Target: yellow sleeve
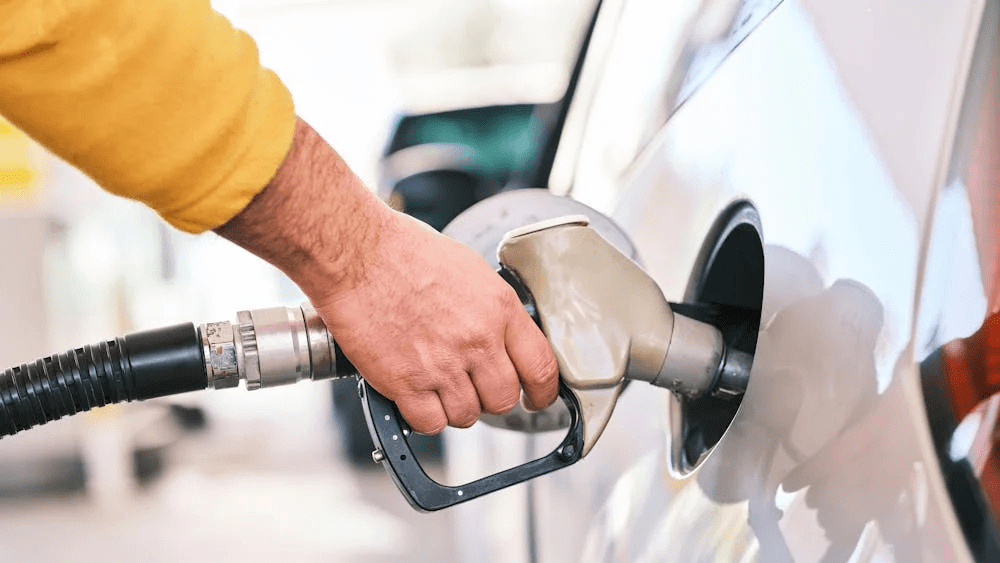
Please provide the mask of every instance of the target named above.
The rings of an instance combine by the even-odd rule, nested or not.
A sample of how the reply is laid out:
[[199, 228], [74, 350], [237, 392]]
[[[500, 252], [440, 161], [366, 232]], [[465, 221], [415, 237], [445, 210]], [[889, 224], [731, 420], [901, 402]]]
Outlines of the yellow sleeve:
[[243, 209], [279, 168], [291, 144], [296, 120], [291, 97], [274, 73], [260, 66], [254, 41], [212, 10], [207, 0], [0, 0], [0, 113], [47, 148], [88, 174], [108, 191], [146, 203], [177, 228], [195, 233], [219, 226]]

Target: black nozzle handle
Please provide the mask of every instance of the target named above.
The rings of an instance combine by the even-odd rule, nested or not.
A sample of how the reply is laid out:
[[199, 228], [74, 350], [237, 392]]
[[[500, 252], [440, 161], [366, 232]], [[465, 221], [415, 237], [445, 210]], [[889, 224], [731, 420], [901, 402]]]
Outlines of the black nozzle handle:
[[[408, 442], [411, 431], [395, 404], [361, 379], [359, 383], [359, 391], [368, 427], [376, 449], [372, 457], [382, 464], [411, 506], [420, 511], [435, 511], [455, 505], [568, 466], [581, 459], [583, 448], [583, 423], [575, 394], [560, 380], [559, 395], [566, 405], [570, 415], [570, 424], [568, 432], [558, 447], [546, 456], [460, 486], [443, 485], [430, 478], [423, 469]], [[516, 292], [525, 309], [535, 322], [539, 323], [536, 305], [529, 291], [513, 271], [501, 267], [497, 272]], [[338, 348], [336, 352], [338, 375], [346, 375], [355, 371]]]
[[362, 379], [359, 388], [367, 423], [376, 448], [373, 457], [382, 464], [411, 506], [420, 511], [434, 511], [449, 507], [571, 465], [580, 459], [583, 445], [583, 425], [575, 397], [565, 385], [560, 384], [559, 395], [566, 404], [571, 416], [571, 422], [567, 435], [555, 450], [545, 456], [510, 469], [458, 486], [443, 485], [433, 480], [425, 473], [408, 442], [411, 431], [402, 418], [395, 404], [379, 393]]

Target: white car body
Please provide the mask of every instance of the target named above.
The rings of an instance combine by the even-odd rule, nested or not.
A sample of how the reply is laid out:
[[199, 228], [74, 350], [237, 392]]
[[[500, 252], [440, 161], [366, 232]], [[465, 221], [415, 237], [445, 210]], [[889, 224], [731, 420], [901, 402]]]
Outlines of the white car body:
[[[987, 303], [965, 185], [962, 118], [976, 89], [997, 93], [996, 1], [828, 0], [686, 2], [604, 1], [563, 134], [548, 189], [572, 197], [611, 218], [632, 240], [644, 265], [670, 301], [682, 301], [703, 243], [717, 217], [734, 201], [749, 200], [759, 213], [763, 231], [765, 278], [760, 330], [751, 382], [734, 422], [704, 464], [682, 478], [670, 471], [671, 410], [669, 393], [640, 383], [628, 387], [595, 451], [574, 466], [456, 508], [464, 561], [614, 562], [637, 561], [725, 562], [972, 561], [939, 467], [920, 386], [919, 362], [943, 342], [972, 333], [983, 321]], [[544, 454], [535, 437], [476, 425], [468, 439], [448, 443], [449, 479], [458, 482], [522, 461], [523, 451]], [[994, 34], [986, 46], [992, 67], [986, 80], [970, 80], [984, 29]], [[752, 31], [726, 45], [733, 8]]]

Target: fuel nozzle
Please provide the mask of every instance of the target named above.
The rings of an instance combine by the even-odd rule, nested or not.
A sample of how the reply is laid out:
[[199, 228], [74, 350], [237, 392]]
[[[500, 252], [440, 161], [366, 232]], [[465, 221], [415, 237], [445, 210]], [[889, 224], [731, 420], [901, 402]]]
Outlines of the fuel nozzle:
[[577, 398], [584, 425], [583, 455], [587, 454], [603, 432], [626, 380], [640, 380], [668, 389], [688, 400], [708, 394], [736, 397], [746, 390], [752, 356], [727, 346], [718, 327], [675, 313], [652, 278], [590, 227], [585, 216], [567, 216], [545, 221], [511, 231], [500, 244], [498, 255], [501, 266], [531, 295], [539, 322], [549, 340], [559, 364], [562, 379]]
[[[543, 457], [457, 487], [437, 483], [424, 472], [408, 441], [411, 431], [394, 404], [362, 379], [358, 387], [374, 446], [373, 458], [384, 466], [410, 504], [420, 510], [438, 510], [571, 465], [588, 454], [604, 430], [627, 380], [642, 380], [691, 400], [709, 394], [725, 397], [742, 395], [747, 385], [751, 356], [727, 346], [719, 329], [709, 324], [675, 313], [652, 278], [592, 229], [584, 216], [570, 216], [539, 223], [509, 232], [498, 249], [501, 276], [514, 287], [529, 313], [533, 315], [548, 338], [560, 366], [559, 408], [563, 409], [569, 430], [557, 448]], [[237, 322], [207, 323], [199, 329], [209, 387], [234, 387], [244, 378], [249, 389], [351, 375], [357, 373], [339, 350], [314, 309], [306, 303], [300, 307], [240, 311]]]

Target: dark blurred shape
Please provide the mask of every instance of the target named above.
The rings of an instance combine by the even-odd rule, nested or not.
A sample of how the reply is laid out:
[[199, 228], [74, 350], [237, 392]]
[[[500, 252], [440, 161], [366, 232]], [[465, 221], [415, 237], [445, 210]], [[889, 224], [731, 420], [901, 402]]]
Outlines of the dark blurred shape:
[[501, 178], [533, 156], [536, 149], [532, 123], [532, 119], [537, 107], [545, 104], [513, 104], [457, 109], [448, 111], [404, 116], [399, 120], [385, 151], [386, 157], [406, 148], [426, 144], [449, 143], [467, 147], [476, 152], [476, 159], [473, 164], [478, 171]]
[[169, 407], [171, 417], [180, 429], [189, 432], [201, 431], [207, 428], [208, 422], [205, 411], [200, 407], [193, 407], [175, 404], [171, 404]]
[[473, 204], [506, 189], [521, 187], [535, 187], [525, 176], [536, 176], [533, 171], [543, 147], [546, 128], [541, 125], [556, 109], [553, 103], [488, 106], [404, 116], [399, 119], [383, 156], [381, 185], [389, 191], [388, 198], [396, 208], [425, 222], [440, 231], [459, 213]]
[[394, 197], [398, 195], [401, 203], [401, 211], [422, 221], [437, 230], [441, 230], [457, 215], [477, 201], [476, 194], [481, 184], [479, 179], [473, 174], [455, 170], [436, 170], [414, 174], [398, 182], [394, 189]]
[[83, 458], [76, 452], [67, 452], [67, 455], [47, 457], [43, 460], [27, 460], [23, 462], [5, 462], [0, 469], [0, 499], [14, 499], [34, 497], [46, 495], [57, 495], [83, 492], [86, 484], [86, 473]]
[[145, 487], [153, 483], [157, 478], [161, 476], [166, 466], [165, 451], [166, 447], [137, 448], [133, 453], [133, 473], [137, 484], [141, 487]]

